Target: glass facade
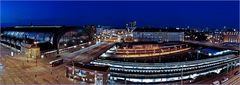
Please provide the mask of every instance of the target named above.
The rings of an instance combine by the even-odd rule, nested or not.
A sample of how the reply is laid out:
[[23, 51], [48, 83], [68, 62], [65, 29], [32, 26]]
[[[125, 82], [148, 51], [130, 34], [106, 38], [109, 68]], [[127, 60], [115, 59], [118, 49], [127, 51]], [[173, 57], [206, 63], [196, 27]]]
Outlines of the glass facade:
[[52, 35], [52, 33], [44, 33], [30, 32], [25, 32], [11, 31], [6, 31], [2, 34], [4, 34], [4, 36], [10, 39], [10, 38], [23, 39], [24, 41], [26, 35], [26, 38], [32, 39], [38, 42], [50, 42], [50, 39]]
[[70, 28], [66, 27], [67, 28], [59, 28], [49, 29], [49, 30], [45, 28], [27, 29], [28, 28], [10, 30], [6, 30], [2, 32], [1, 39], [2, 39], [1, 42], [4, 42], [10, 44], [21, 46], [25, 46], [29, 44], [34, 44], [32, 43], [37, 42], [38, 46], [40, 47], [42, 51], [46, 51], [56, 49], [63, 48], [71, 46], [78, 45], [82, 43], [88, 42], [89, 38], [90, 38], [88, 34], [86, 34], [85, 29], [79, 28], [78, 29], [74, 28]]
[[60, 39], [59, 42], [59, 48], [62, 48], [71, 46], [81, 44], [87, 42], [87, 41], [89, 38], [89, 36], [84, 32], [82, 31], [84, 30], [76, 30], [78, 31], [75, 30], [73, 31], [66, 32]]
[[133, 37], [134, 39], [138, 39], [140, 41], [153, 41], [157, 42], [172, 41], [184, 41], [184, 33], [182, 32], [133, 32]]

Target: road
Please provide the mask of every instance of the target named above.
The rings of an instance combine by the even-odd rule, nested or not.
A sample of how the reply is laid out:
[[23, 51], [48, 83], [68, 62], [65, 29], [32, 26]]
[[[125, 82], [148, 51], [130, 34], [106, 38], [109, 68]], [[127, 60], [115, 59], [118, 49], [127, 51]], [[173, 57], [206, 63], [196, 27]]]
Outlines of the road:
[[184, 42], [196, 44], [198, 45], [202, 45], [214, 47], [225, 49], [238, 50], [240, 50], [240, 48], [228, 47], [224, 46], [220, 44], [215, 44], [208, 42], [192, 41], [187, 40], [185, 41]]
[[17, 53], [18, 52], [11, 49], [4, 46], [3, 47], [1, 43], [0, 45], [0, 50], [1, 56], [0, 57], [4, 57], [5, 56], [10, 55], [11, 52], [13, 52]]
[[[77, 53], [75, 52], [83, 49], [84, 49], [85, 46], [85, 48], [88, 47], [92, 47], [90, 46], [97, 44], [94, 42], [90, 42], [92, 43], [87, 42], [85, 43], [84, 43], [77, 45], [72, 46], [60, 49], [59, 50], [59, 55], [66, 56], [66, 54], [71, 54], [69, 53], [73, 54], [71, 53]], [[52, 56], [56, 56], [57, 54], [57, 50], [53, 50], [45, 52], [42, 54], [46, 57], [50, 56], [51, 57]], [[49, 59], [51, 60], [55, 60], [57, 58], [53, 59]]]
[[97, 43], [99, 44], [95, 44], [85, 48], [83, 48], [77, 51], [71, 53], [65, 54], [62, 55], [63, 59], [66, 61], [70, 61], [75, 57], [81, 54], [93, 49], [97, 47], [102, 45], [103, 44], [105, 43]]
[[112, 47], [113, 43], [103, 43], [103, 44], [96, 46], [92, 48], [88, 48], [87, 47], [86, 52], [84, 52], [73, 58], [74, 61], [81, 62], [85, 64], [91, 62], [93, 60], [98, 58], [102, 53], [106, 51]]

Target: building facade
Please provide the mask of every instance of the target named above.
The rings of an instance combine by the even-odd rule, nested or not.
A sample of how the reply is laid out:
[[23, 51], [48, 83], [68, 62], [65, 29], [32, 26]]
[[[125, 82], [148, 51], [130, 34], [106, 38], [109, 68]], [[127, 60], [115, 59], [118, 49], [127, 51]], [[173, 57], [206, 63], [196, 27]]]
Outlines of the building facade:
[[184, 41], [184, 32], [153, 32], [155, 31], [151, 32], [144, 32], [137, 31], [133, 32], [133, 38], [137, 40], [138, 41], [147, 41], [162, 42], [177, 41]]
[[75, 62], [76, 63], [72, 63], [66, 66], [66, 77], [73, 79], [74, 79], [81, 82], [85, 82], [89, 84], [102, 85], [106, 85], [107, 83], [108, 78], [109, 68], [108, 66], [104, 66], [90, 65], [85, 65]]
[[223, 42], [231, 42], [240, 43], [240, 32], [223, 32]]
[[16, 48], [22, 51], [26, 48], [30, 47], [35, 44], [36, 46], [40, 48], [42, 54], [42, 52], [44, 52], [53, 50], [57, 50], [68, 47], [80, 44], [86, 42], [88, 42], [90, 39], [84, 28], [78, 27], [57, 26], [16, 26], [14, 27], [7, 28], [3, 30], [2, 29], [1, 39], [1, 43], [7, 44], [8, 45], [14, 48]]

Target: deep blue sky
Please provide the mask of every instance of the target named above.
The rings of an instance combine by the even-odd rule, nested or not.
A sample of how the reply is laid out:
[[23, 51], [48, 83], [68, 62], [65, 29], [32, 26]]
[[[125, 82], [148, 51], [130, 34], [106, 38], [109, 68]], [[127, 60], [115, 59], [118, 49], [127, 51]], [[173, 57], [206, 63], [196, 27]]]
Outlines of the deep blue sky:
[[23, 1], [19, 2], [15, 1], [11, 1], [7, 2], [1, 2], [1, 22], [2, 26], [27, 25], [32, 21], [34, 25], [76, 25], [78, 26], [86, 24], [94, 24], [118, 26], [123, 27], [127, 23], [132, 20], [136, 20], [138, 26], [146, 26], [163, 27], [167, 26], [176, 27], [184, 27], [188, 26], [193, 27], [203, 28], [207, 27], [212, 28], [221, 28], [224, 26], [238, 28], [239, 26], [239, 2], [221, 1], [183, 1], [179, 2], [175, 1], [165, 2], [167, 1], [150, 2], [146, 2], [142, 1], [138, 2], [134, 1], [130, 2], [129, 1], [121, 2], [114, 1], [114, 2], [109, 1], [99, 2], [94, 1], [90, 2], [85, 1], [83, 2], [75, 2], [67, 1], [63, 2], [45, 1], [40, 2], [34, 1]]

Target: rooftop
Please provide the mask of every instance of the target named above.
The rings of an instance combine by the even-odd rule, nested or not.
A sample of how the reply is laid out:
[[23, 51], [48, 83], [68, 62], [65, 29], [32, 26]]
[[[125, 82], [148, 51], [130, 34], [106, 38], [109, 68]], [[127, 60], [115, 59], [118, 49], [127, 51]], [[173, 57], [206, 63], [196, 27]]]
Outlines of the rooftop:
[[33, 26], [16, 26], [13, 28], [59, 28], [63, 26], [35, 26], [31, 25]]
[[28, 25], [30, 26], [20, 26], [10, 27], [3, 29], [2, 28], [2, 32], [7, 31], [11, 31], [26, 32], [54, 32], [52, 33], [66, 31], [73, 29], [81, 29], [82, 27], [67, 26], [40, 26], [42, 25], [38, 26], [32, 26]]
[[184, 30], [182, 29], [170, 28], [164, 29], [166, 28], [137, 28], [133, 31], [136, 32], [184, 32]]
[[105, 72], [109, 70], [109, 66], [96, 65], [90, 64], [82, 64], [78, 62], [76, 62], [68, 64], [68, 66], [73, 66], [74, 63], [74, 67], [75, 66], [79, 68], [82, 68], [92, 70]]

